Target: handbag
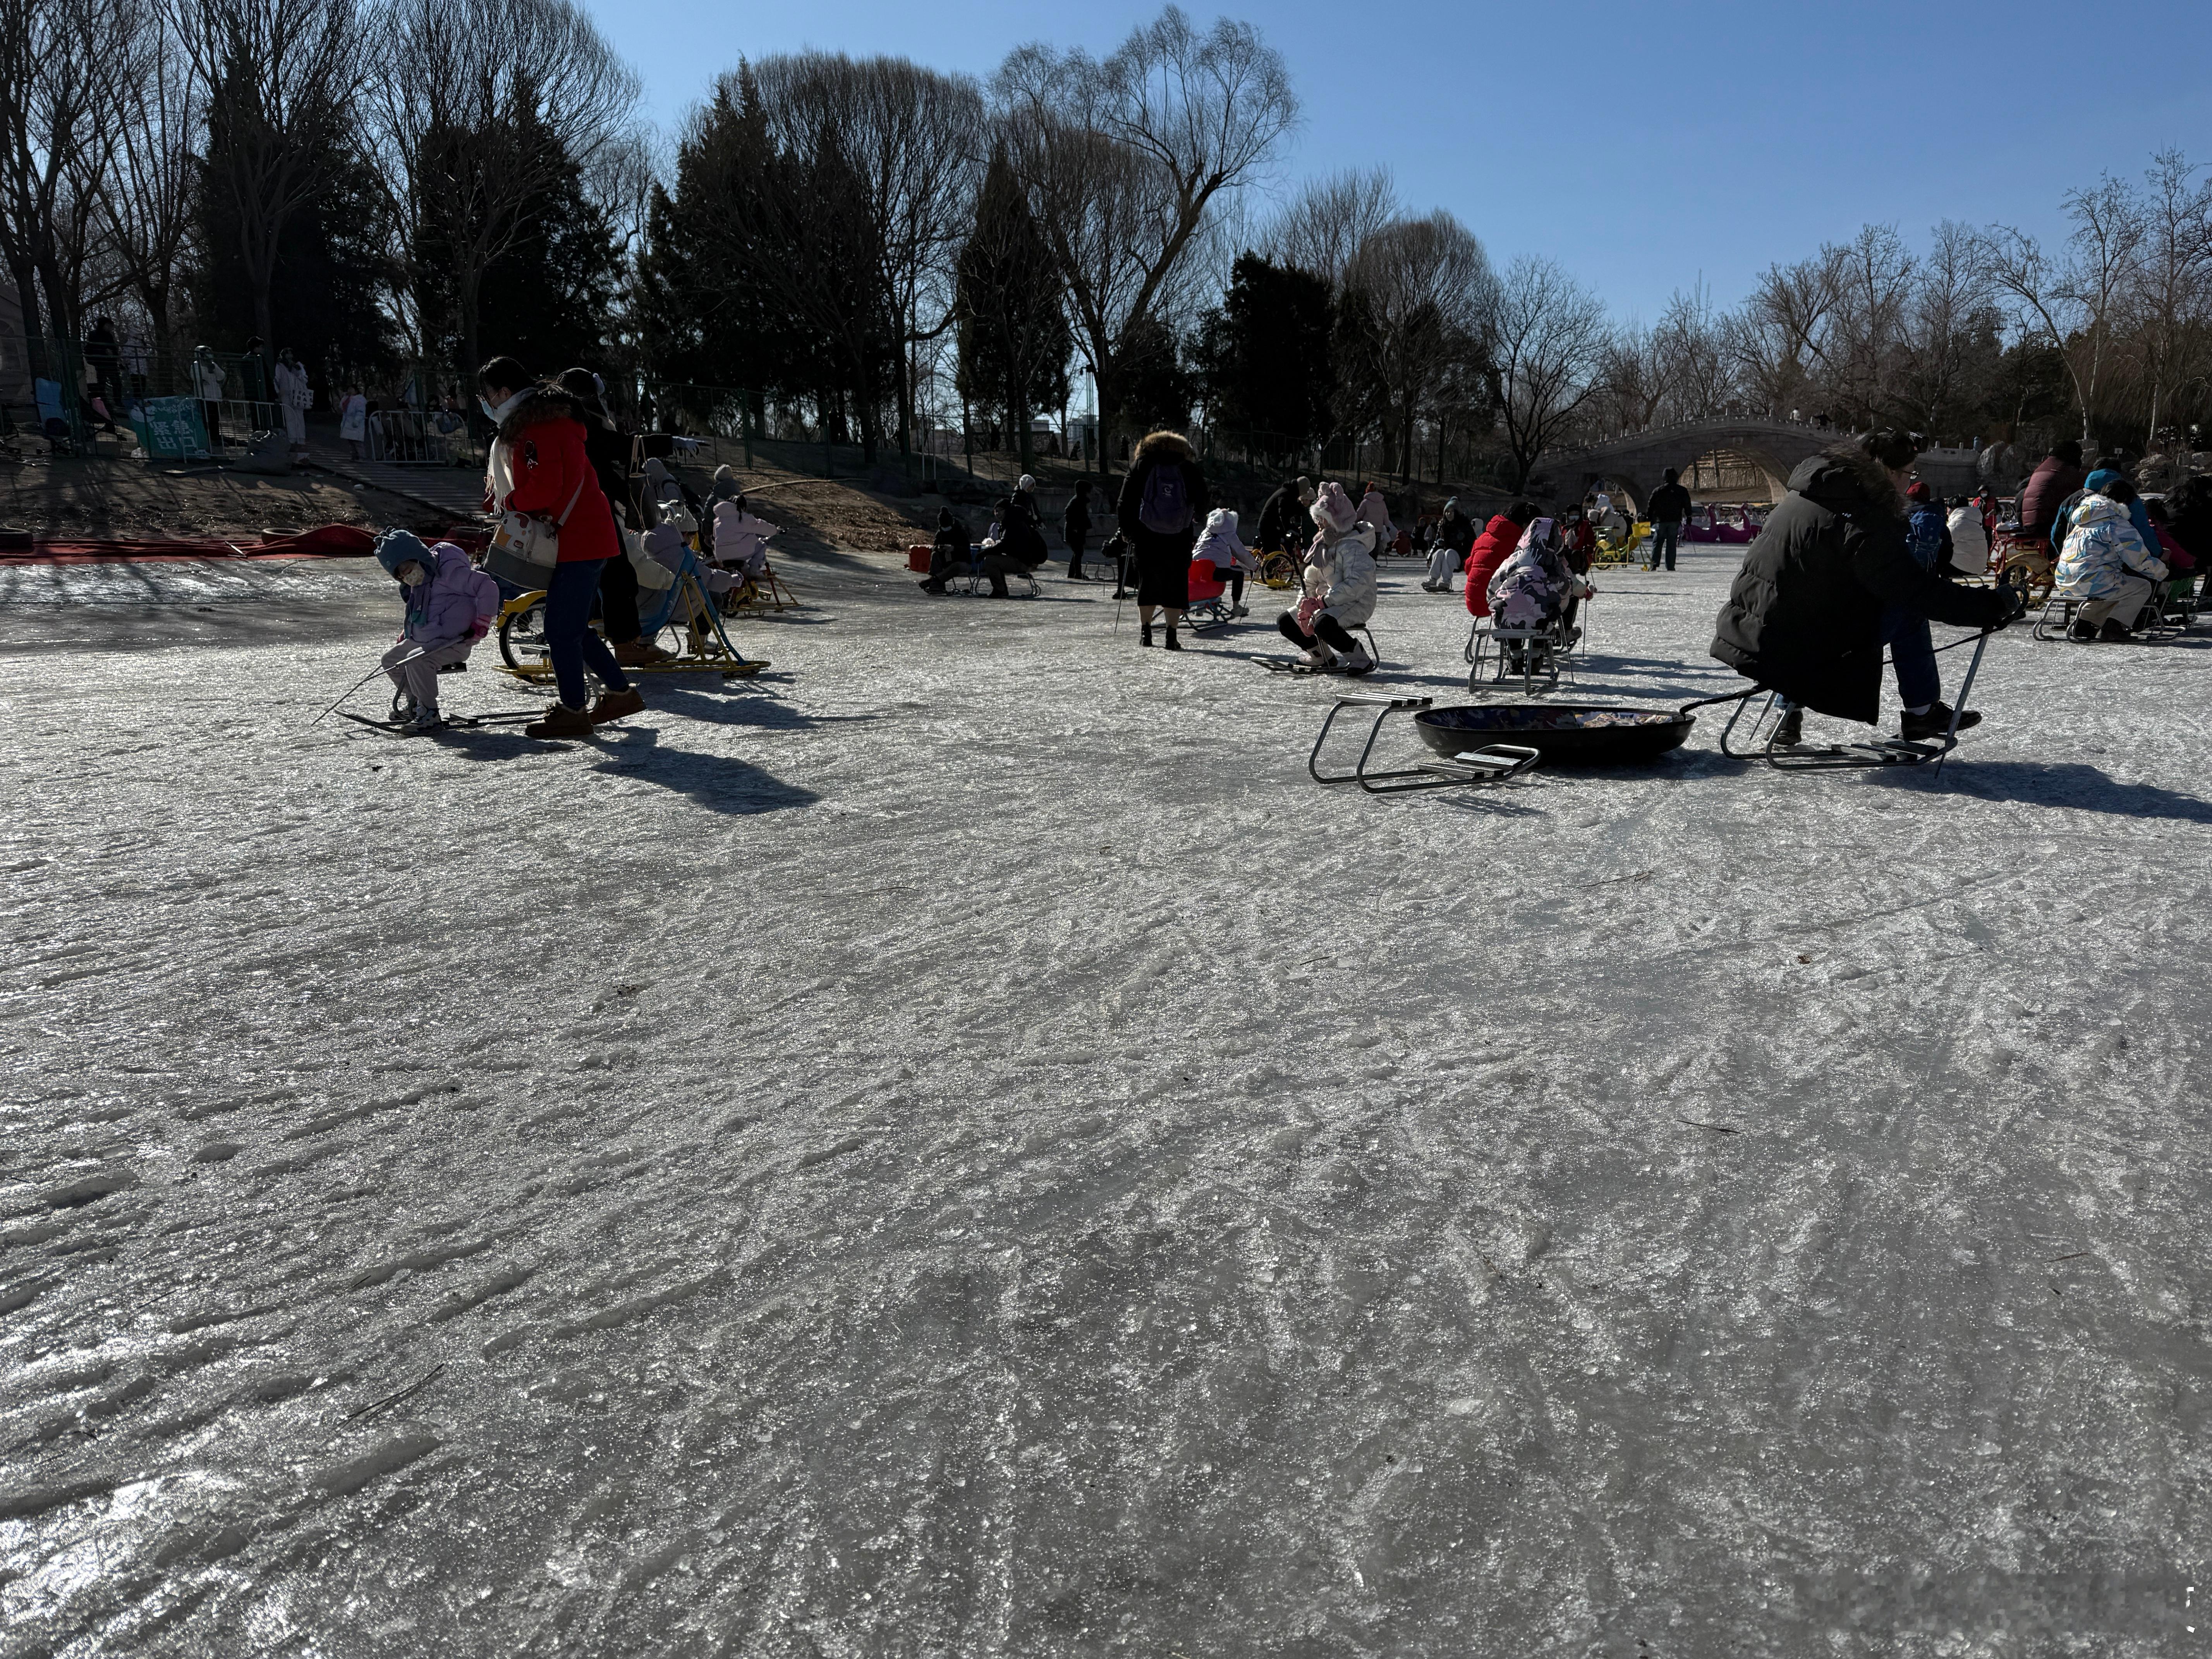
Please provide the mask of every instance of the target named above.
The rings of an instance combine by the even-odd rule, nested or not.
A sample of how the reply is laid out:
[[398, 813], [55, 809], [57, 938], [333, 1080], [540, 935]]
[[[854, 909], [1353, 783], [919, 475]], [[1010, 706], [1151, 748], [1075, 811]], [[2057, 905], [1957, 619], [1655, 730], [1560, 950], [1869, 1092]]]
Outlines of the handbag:
[[558, 535], [574, 509], [586, 478], [581, 477], [557, 519], [550, 521], [511, 510], [503, 514], [486, 552], [482, 568], [499, 580], [528, 588], [542, 588], [548, 585], [559, 557]]

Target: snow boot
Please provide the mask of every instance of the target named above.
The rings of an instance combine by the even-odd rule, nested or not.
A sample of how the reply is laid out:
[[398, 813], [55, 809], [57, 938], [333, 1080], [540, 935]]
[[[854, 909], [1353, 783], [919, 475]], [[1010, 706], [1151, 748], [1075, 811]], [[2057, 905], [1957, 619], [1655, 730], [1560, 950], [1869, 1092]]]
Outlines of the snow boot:
[[[1939, 701], [1923, 714], [1903, 713], [1900, 717], [1900, 737], [1907, 741], [1926, 741], [1942, 738], [1950, 730], [1954, 713], [1949, 706]], [[1962, 732], [1979, 723], [1982, 716], [1976, 711], [1967, 711], [1958, 715], [1958, 728]]]
[[1363, 676], [1372, 672], [1377, 665], [1376, 661], [1369, 653], [1363, 644], [1356, 644], [1351, 654], [1343, 659], [1340, 665], [1341, 672], [1352, 676]]
[[1182, 648], [1179, 643], [1176, 629], [1170, 627], [1165, 629], [1164, 644], [1166, 650], [1172, 652], [1180, 652]]
[[641, 692], [635, 687], [624, 690], [604, 692], [590, 710], [590, 723], [595, 726], [643, 711], [646, 706]]
[[590, 733], [594, 722], [587, 711], [557, 702], [549, 707], [544, 717], [525, 727], [525, 735], [534, 738], [552, 739], [581, 737]]
[[1152, 629], [1150, 624], [1140, 624], [1139, 647], [1151, 647], [1154, 643]]
[[394, 728], [400, 735], [409, 736], [426, 735], [444, 729], [447, 724], [435, 704], [428, 704], [416, 708]]
[[1771, 741], [1776, 747], [1794, 747], [1802, 744], [1803, 711], [1800, 708], [1793, 708], [1784, 711], [1778, 722]]
[[948, 591], [939, 581], [926, 580], [917, 585], [921, 592], [934, 596], [945, 596]]
[[1240, 618], [1248, 617], [1249, 614], [1249, 608], [1241, 603], [1234, 603], [1231, 608], [1231, 618]]
[[2124, 643], [2132, 641], [2134, 636], [2125, 626], [2115, 620], [2108, 620], [2102, 624], [2096, 636], [2099, 642]]
[[2077, 619], [2069, 628], [2069, 636], [2071, 640], [2081, 642], [2094, 642], [2098, 637], [2098, 631], [2095, 626]]
[[1313, 647], [1296, 660], [1299, 665], [1316, 672], [1326, 672], [1336, 660], [1334, 652], [1326, 645], [1317, 641]]

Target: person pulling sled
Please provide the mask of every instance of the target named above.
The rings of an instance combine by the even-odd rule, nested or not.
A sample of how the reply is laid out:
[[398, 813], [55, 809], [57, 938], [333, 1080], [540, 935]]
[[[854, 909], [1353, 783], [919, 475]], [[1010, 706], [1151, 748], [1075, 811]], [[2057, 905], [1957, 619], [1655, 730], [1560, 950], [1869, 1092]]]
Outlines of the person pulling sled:
[[1900, 736], [1909, 743], [1942, 738], [1979, 721], [1977, 713], [1954, 712], [1940, 700], [1940, 678], [1925, 629], [1929, 620], [1990, 632], [2023, 614], [2014, 589], [1960, 586], [1921, 566], [1909, 545], [1905, 489], [1918, 447], [1909, 434], [1883, 429], [1831, 447], [1802, 463], [1790, 476], [1787, 494], [1752, 544], [1718, 617], [1710, 654], [1778, 696], [1782, 712], [1773, 746], [1800, 744], [1804, 708], [1868, 725], [1877, 723], [1884, 645], [1893, 647], [1904, 704]]

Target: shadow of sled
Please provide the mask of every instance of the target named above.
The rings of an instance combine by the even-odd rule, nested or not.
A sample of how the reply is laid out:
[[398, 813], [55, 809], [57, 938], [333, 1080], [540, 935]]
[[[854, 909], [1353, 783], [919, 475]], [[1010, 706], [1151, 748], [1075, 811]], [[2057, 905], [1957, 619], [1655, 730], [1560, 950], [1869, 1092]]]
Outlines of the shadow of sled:
[[[2040, 763], [1978, 759], [1962, 750], [1953, 759], [1955, 769], [1945, 780], [1951, 793], [1990, 799], [2162, 821], [2212, 823], [2212, 803], [2154, 785], [2116, 782], [2098, 768], [2083, 763]], [[1915, 786], [1911, 776], [1896, 770], [1875, 770], [1867, 775], [1869, 784], [1890, 787]]]

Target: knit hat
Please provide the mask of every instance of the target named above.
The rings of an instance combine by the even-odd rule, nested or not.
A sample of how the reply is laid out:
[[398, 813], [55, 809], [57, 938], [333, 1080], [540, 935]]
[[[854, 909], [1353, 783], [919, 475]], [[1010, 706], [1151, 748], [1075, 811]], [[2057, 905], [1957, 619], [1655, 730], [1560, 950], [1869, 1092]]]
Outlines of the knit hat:
[[1024, 473], [1020, 476], [1017, 486], [1018, 489], [1025, 491], [1033, 490], [1035, 487], [1035, 480], [1031, 475]]
[[1310, 517], [1319, 529], [1343, 533], [1350, 532], [1357, 521], [1357, 509], [1336, 481], [1324, 481], [1310, 509]]
[[2093, 493], [2103, 494], [2111, 484], [2120, 481], [2124, 475], [2113, 469], [2101, 469], [2089, 474], [2085, 482], [2085, 489]]
[[1907, 500], [1917, 502], [1924, 502], [1930, 499], [1931, 492], [1929, 487], [1924, 481], [1915, 480], [1906, 488], [1905, 494]]

